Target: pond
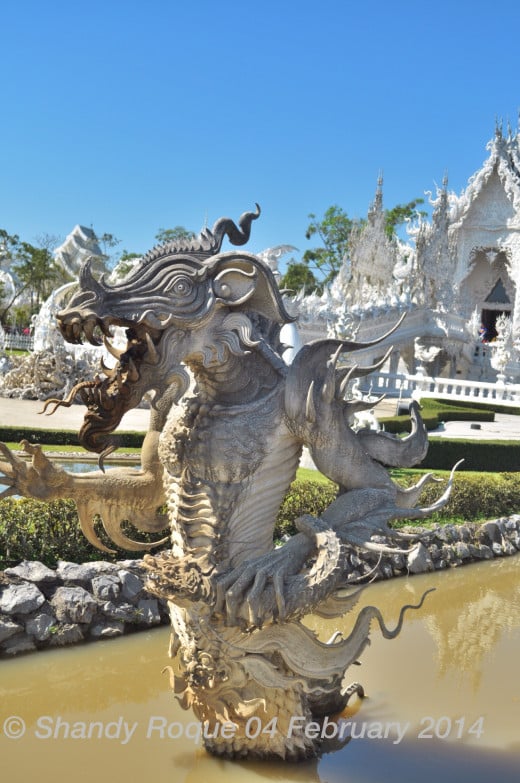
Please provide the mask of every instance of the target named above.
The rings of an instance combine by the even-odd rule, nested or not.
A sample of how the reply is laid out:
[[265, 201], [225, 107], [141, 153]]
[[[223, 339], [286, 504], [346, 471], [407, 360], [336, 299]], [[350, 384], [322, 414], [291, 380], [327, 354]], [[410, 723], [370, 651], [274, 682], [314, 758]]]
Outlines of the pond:
[[[167, 664], [168, 630], [163, 628], [114, 640], [46, 652], [0, 662], [0, 749], [4, 779], [16, 782], [37, 780], [41, 783], [63, 781], [108, 783], [145, 778], [153, 783], [256, 783], [302, 781], [329, 783], [459, 782], [517, 781], [520, 768], [520, 679], [518, 675], [518, 653], [520, 649], [520, 555], [443, 572], [380, 582], [366, 588], [359, 606], [371, 603], [380, 607], [387, 625], [394, 626], [402, 604], [416, 603], [424, 591], [434, 585], [421, 610], [409, 612], [399, 638], [385, 641], [374, 623], [371, 646], [363, 653], [361, 666], [353, 667], [352, 678], [364, 683], [367, 699], [353, 703], [343, 715], [353, 738], [340, 748], [324, 753], [320, 759], [296, 765], [277, 763], [241, 763], [218, 760], [206, 754], [193, 737], [198, 728], [192, 714], [182, 711], [170, 692], [168, 678], [160, 672]], [[336, 628], [348, 634], [351, 620], [327, 621], [310, 616], [306, 622], [327, 639]]]

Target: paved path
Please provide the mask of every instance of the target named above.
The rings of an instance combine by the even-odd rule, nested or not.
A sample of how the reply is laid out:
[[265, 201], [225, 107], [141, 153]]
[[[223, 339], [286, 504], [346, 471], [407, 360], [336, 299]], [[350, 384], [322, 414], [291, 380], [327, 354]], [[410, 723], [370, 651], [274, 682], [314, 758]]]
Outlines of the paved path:
[[[76, 404], [68, 408], [61, 407], [52, 415], [40, 414], [44, 402], [36, 401], [9, 399], [0, 397], [0, 426], [20, 426], [38, 429], [61, 430], [67, 430], [78, 431], [81, 426], [86, 409], [83, 405]], [[135, 409], [126, 413], [118, 429], [128, 431], [144, 432], [148, 429], [149, 409]]]
[[[69, 408], [58, 408], [55, 414], [48, 416], [39, 414], [44, 403], [37, 401], [7, 399], [0, 397], [0, 426], [22, 426], [39, 429], [64, 430], [78, 431], [81, 426], [86, 407], [80, 405], [74, 405]], [[520, 440], [520, 416], [504, 414], [496, 414], [494, 423], [480, 423], [480, 429], [471, 428], [471, 422], [446, 422], [444, 428], [430, 433], [433, 437], [458, 438], [484, 440]], [[148, 429], [149, 413], [148, 409], [135, 409], [126, 413], [118, 429], [144, 432]], [[374, 410], [379, 417], [396, 415], [397, 400], [385, 399]]]
[[[451, 421], [444, 424], [443, 428], [429, 432], [429, 436], [444, 438], [453, 438], [483, 440], [520, 440], [520, 416], [496, 413], [494, 422], [483, 422], [473, 423], [469, 421]], [[394, 399], [385, 399], [373, 409], [378, 418], [397, 415], [397, 409], [398, 401]]]

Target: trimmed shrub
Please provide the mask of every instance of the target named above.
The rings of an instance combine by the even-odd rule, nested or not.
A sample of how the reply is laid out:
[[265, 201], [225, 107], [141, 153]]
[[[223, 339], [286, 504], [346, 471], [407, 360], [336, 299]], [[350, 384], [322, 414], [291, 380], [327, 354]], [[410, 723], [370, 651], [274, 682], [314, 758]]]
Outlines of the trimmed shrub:
[[[74, 501], [63, 499], [47, 502], [24, 498], [20, 499], [8, 498], [0, 501], [0, 570], [24, 560], [38, 560], [52, 568], [56, 566], [58, 560], [69, 560], [73, 562], [83, 562], [99, 560], [112, 560], [141, 557], [142, 553], [118, 551], [114, 556], [103, 552], [92, 546], [84, 536], [81, 530]], [[125, 523], [122, 527], [126, 534], [139, 540], [150, 541], [156, 540], [156, 536], [137, 531]], [[106, 535], [100, 523], [96, 524], [96, 532], [103, 543], [111, 549], [117, 548]]]
[[[379, 422], [383, 427], [386, 432], [393, 434], [403, 434], [410, 433], [412, 424], [410, 416], [406, 414], [392, 417], [383, 417], [378, 419]], [[439, 419], [436, 413], [429, 413], [421, 410], [421, 417], [428, 431], [436, 429], [439, 423]]]
[[[123, 557], [132, 558], [142, 557], [142, 553], [118, 551], [117, 555], [109, 555], [92, 546], [86, 539], [81, 530], [74, 500], [59, 500], [47, 502], [24, 498], [20, 499], [8, 498], [0, 502], [0, 570], [24, 560], [39, 560], [51, 568], [56, 566], [58, 559], [76, 562], [85, 562], [102, 559], [110, 561]], [[279, 539], [286, 535], [293, 535], [296, 531], [294, 524], [296, 518], [306, 513], [319, 516], [336, 497], [338, 487], [330, 481], [295, 480], [281, 505], [276, 521], [275, 538]], [[142, 540], [153, 541], [156, 537], [122, 526], [129, 536]], [[114, 546], [99, 523], [95, 529], [103, 543], [113, 550]]]
[[[25, 438], [29, 443], [44, 445], [75, 446], [81, 449], [78, 438], [78, 433], [75, 431], [57, 430], [35, 429], [28, 429], [21, 427], [16, 427], [4, 426], [0, 428], [0, 442], [18, 443]], [[144, 437], [144, 433], [134, 432], [117, 432], [116, 434], [121, 440], [120, 446], [124, 448], [141, 448]]]
[[286, 535], [294, 535], [297, 531], [294, 524], [295, 520], [300, 516], [307, 514], [318, 516], [323, 513], [330, 503], [336, 498], [338, 490], [337, 485], [331, 482], [318, 482], [310, 480], [300, 480], [296, 479], [292, 484], [281, 505], [276, 519], [274, 536], [277, 540]]
[[501, 413], [515, 415], [520, 415], [520, 408], [498, 404], [492, 401], [478, 401], [474, 399], [469, 400], [459, 399], [453, 401], [439, 398], [429, 398], [425, 397], [420, 399], [420, 406], [427, 407], [441, 406], [445, 408], [463, 408], [477, 410], [484, 410], [491, 411], [495, 413]]
[[[0, 501], [0, 571], [23, 560], [39, 560], [53, 569], [59, 559], [77, 562], [85, 562], [102, 559], [110, 561], [125, 558], [140, 558], [142, 553], [118, 551], [115, 555], [106, 554], [91, 546], [82, 534], [74, 502], [70, 500], [60, 500], [47, 503], [29, 499], [17, 500], [11, 498]], [[515, 473], [473, 474], [465, 472], [457, 473], [450, 500], [444, 509], [428, 518], [433, 523], [470, 522], [520, 513], [520, 475]], [[277, 517], [274, 534], [276, 540], [296, 533], [295, 520], [305, 513], [319, 517], [337, 496], [337, 486], [331, 482], [326, 483], [307, 480], [296, 480], [291, 486], [282, 504]], [[424, 489], [420, 502], [422, 506], [428, 506], [435, 502], [443, 492], [443, 485], [431, 484]], [[407, 487], [419, 479], [419, 471], [410, 472], [398, 471], [400, 484]], [[154, 536], [136, 533], [129, 526], [123, 527], [129, 536], [152, 541]], [[97, 530], [100, 537], [108, 546], [115, 548], [101, 530]]]
[[[440, 422], [455, 421], [493, 422], [495, 417], [494, 411], [481, 407], [477, 408], [464, 405], [460, 406], [439, 400], [427, 398], [421, 400], [421, 417], [428, 431], [437, 429]], [[384, 417], [379, 420], [386, 432], [397, 434], [411, 432], [411, 418], [407, 415], [391, 417]]]
[[419, 467], [427, 469], [444, 470], [451, 470], [454, 464], [463, 458], [464, 462], [463, 466], [464, 470], [475, 471], [503, 472], [520, 471], [520, 443], [513, 441], [486, 441], [438, 438], [430, 438], [427, 455]]
[[[469, 522], [495, 518], [520, 513], [520, 475], [513, 473], [469, 473], [465, 472], [456, 473], [454, 484], [449, 501], [441, 511], [434, 514], [428, 519], [433, 523], [442, 523], [455, 520]], [[420, 502], [422, 506], [428, 506], [436, 501], [443, 492], [443, 484], [430, 484], [423, 491]], [[399, 482], [407, 485], [414, 483], [420, 477], [409, 475], [406, 480]]]

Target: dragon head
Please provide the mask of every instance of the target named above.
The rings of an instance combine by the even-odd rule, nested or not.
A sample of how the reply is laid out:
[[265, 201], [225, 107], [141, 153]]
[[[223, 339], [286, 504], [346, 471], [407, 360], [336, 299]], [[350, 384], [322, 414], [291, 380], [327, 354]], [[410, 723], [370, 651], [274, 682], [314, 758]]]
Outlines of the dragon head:
[[[213, 322], [237, 312], [255, 314], [269, 323], [281, 325], [293, 320], [285, 309], [273, 273], [265, 263], [251, 253], [219, 252], [225, 235], [235, 245], [245, 244], [249, 238], [251, 222], [261, 214], [257, 204], [257, 211], [244, 213], [236, 226], [229, 218], [218, 219], [212, 230], [204, 229], [196, 240], [159, 245], [146, 254], [138, 266], [123, 282], [111, 286], [103, 279], [94, 279], [88, 260], [80, 272], [79, 289], [57, 317], [61, 332], [68, 342], [79, 343], [85, 338], [94, 345], [104, 345], [118, 359], [114, 368], [102, 367], [103, 375], [91, 383], [78, 385], [77, 389], [89, 409], [79, 439], [86, 448], [105, 455], [117, 447], [114, 438], [109, 434], [119, 423], [124, 413], [137, 405], [147, 391], [155, 388], [159, 394], [172, 383], [178, 383], [180, 397], [187, 387], [188, 377], [183, 365], [200, 344], [196, 338]], [[127, 346], [119, 352], [110, 343], [111, 329], [114, 325], [126, 329]]]

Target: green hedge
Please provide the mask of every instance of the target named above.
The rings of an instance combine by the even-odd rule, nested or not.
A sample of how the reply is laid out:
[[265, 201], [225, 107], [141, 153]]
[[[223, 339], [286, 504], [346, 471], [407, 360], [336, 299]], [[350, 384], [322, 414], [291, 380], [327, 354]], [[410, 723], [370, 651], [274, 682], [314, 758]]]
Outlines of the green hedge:
[[[117, 555], [110, 555], [92, 546], [83, 535], [78, 519], [75, 503], [71, 500], [59, 500], [46, 502], [25, 498], [20, 499], [8, 498], [0, 501], [0, 570], [24, 560], [38, 560], [51, 567], [55, 567], [58, 560], [66, 560], [74, 562], [84, 562], [98, 560], [112, 560], [141, 557], [142, 553], [118, 551]], [[129, 536], [139, 540], [152, 541], [158, 536], [136, 532], [128, 523], [121, 526]], [[106, 546], [116, 549], [105, 533], [99, 522], [95, 527], [99, 537]]]
[[[103, 559], [108, 561], [125, 557], [139, 558], [141, 553], [128, 553], [119, 551], [117, 555], [108, 555], [91, 546], [82, 535], [73, 501], [62, 500], [46, 503], [28, 499], [17, 500], [9, 498], [0, 502], [0, 570], [24, 560], [38, 560], [53, 568], [59, 559], [81, 562]], [[456, 476], [450, 500], [444, 509], [431, 517], [431, 522], [464, 521], [470, 522], [498, 517], [520, 512], [520, 474], [511, 473], [475, 474], [460, 472]], [[296, 518], [306, 513], [319, 516], [336, 497], [337, 487], [330, 482], [326, 484], [308, 480], [296, 480], [285, 497], [276, 520], [275, 539], [279, 540], [286, 535], [293, 535], [296, 531], [294, 524]], [[443, 492], [443, 484], [433, 484], [426, 487], [419, 503], [425, 507], [436, 501]], [[408, 485], [418, 480], [418, 474], [400, 471], [399, 484]], [[142, 540], [152, 540], [152, 536], [140, 534]], [[98, 531], [101, 538], [110, 545], [103, 533]], [[130, 536], [135, 535], [128, 527], [127, 531]]]
[[[88, 543], [81, 531], [74, 502], [70, 500], [56, 500], [48, 503], [25, 498], [19, 499], [8, 498], [0, 502], [0, 570], [23, 560], [38, 560], [51, 567], [55, 567], [59, 559], [77, 562], [84, 562], [102, 559], [112, 560], [124, 557], [131, 558], [140, 557], [142, 553], [120, 552], [114, 556], [105, 554]], [[275, 538], [279, 539], [286, 535], [293, 535], [296, 531], [293, 520], [306, 513], [319, 516], [336, 497], [337, 487], [331, 482], [321, 482], [306, 480], [296, 480], [292, 485], [282, 504], [276, 521]], [[115, 548], [99, 525], [95, 528], [102, 541], [111, 548]], [[144, 540], [153, 540], [153, 536], [129, 530], [128, 535]]]
[[[441, 400], [426, 398], [421, 401], [421, 417], [428, 431], [435, 430], [439, 426], [440, 422], [453, 421], [493, 422], [495, 417], [495, 411], [482, 407], [471, 407], [465, 404], [460, 405], [447, 403]], [[411, 432], [411, 420], [409, 414], [391, 417], [384, 417], [379, 420], [386, 432], [397, 434]]]
[[491, 401], [485, 401], [479, 402], [473, 399], [469, 400], [462, 399], [454, 401], [437, 398], [422, 398], [419, 402], [422, 407], [429, 408], [441, 406], [445, 408], [469, 408], [473, 410], [484, 410], [491, 411], [495, 413], [501, 413], [515, 415], [520, 415], [520, 408], [498, 404]]
[[[81, 449], [78, 438], [78, 433], [75, 431], [57, 430], [35, 429], [28, 429], [21, 427], [4, 426], [0, 428], [0, 442], [18, 443], [25, 439], [31, 443], [43, 445], [75, 446]], [[137, 432], [116, 432], [117, 436], [121, 439], [121, 447], [126, 448], [141, 448], [145, 434]]]
[[[454, 520], [470, 522], [506, 516], [516, 513], [520, 513], [520, 474], [504, 472], [496, 473], [469, 473], [465, 471], [456, 472], [453, 488], [448, 503], [442, 510], [431, 516], [431, 521], [441, 523]], [[420, 501], [421, 506], [427, 506], [435, 502], [443, 492], [443, 484], [430, 484], [424, 489]], [[399, 482], [408, 485], [418, 480], [419, 475], [409, 475], [404, 482], [401, 478]]]
[[489, 441], [437, 438], [431, 437], [429, 441], [429, 447], [426, 457], [418, 467], [437, 470], [450, 470], [459, 459], [464, 459], [463, 468], [469, 471], [502, 472], [520, 471], [520, 441]]
[[286, 535], [293, 535], [297, 532], [294, 523], [297, 518], [305, 514], [320, 515], [336, 497], [338, 486], [329, 481], [324, 483], [311, 480], [300, 480], [296, 479], [291, 486], [280, 507], [275, 524], [275, 538], [279, 539]]

